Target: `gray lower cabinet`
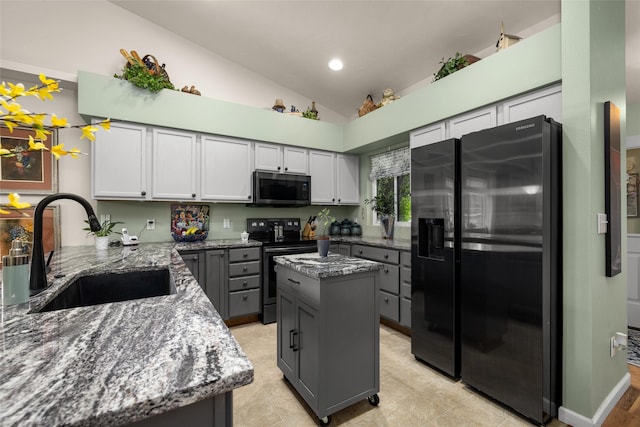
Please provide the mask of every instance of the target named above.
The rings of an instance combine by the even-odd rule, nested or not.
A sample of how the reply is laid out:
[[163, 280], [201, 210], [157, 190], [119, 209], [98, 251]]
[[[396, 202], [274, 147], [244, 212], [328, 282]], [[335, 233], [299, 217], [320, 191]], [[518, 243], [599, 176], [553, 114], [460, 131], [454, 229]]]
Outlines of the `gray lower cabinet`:
[[204, 286], [202, 280], [200, 283], [210, 300], [223, 319], [226, 319], [226, 306], [222, 297], [223, 287], [226, 278], [225, 274], [226, 260], [226, 250], [204, 250], [205, 264], [205, 275]]
[[187, 267], [190, 271], [196, 280], [200, 283], [200, 276], [204, 277], [204, 273], [201, 274], [201, 269], [204, 270], [203, 251], [181, 251], [180, 254]]
[[225, 319], [260, 313], [261, 305], [260, 285], [261, 277], [260, 273], [261, 265], [261, 248], [257, 247], [252, 247], [248, 248], [239, 248], [229, 249], [228, 279], [225, 294], [227, 310], [224, 316]]
[[367, 398], [373, 405], [378, 403], [379, 379], [379, 315], [377, 303], [377, 287], [378, 271], [315, 279], [281, 265], [277, 265], [277, 364], [286, 378], [318, 417], [326, 423], [330, 414]]
[[352, 247], [352, 256], [378, 261], [384, 263], [384, 267], [381, 274], [380, 291], [380, 315], [385, 318], [400, 324], [400, 250], [373, 247], [364, 245], [354, 244]]
[[411, 251], [402, 251], [401, 254], [400, 279], [400, 324], [411, 329]]
[[346, 243], [332, 242], [330, 245], [330, 250], [329, 248], [330, 253], [334, 253], [342, 255], [349, 256], [351, 255], [351, 244]]

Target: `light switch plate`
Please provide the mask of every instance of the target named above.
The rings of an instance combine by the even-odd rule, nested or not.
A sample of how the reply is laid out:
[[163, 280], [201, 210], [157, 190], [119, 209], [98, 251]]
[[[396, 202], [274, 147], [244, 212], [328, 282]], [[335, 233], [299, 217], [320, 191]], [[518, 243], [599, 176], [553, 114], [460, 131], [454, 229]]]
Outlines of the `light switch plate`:
[[607, 215], [604, 213], [598, 213], [597, 216], [597, 233], [600, 234], [606, 234], [607, 232], [607, 228], [608, 224]]

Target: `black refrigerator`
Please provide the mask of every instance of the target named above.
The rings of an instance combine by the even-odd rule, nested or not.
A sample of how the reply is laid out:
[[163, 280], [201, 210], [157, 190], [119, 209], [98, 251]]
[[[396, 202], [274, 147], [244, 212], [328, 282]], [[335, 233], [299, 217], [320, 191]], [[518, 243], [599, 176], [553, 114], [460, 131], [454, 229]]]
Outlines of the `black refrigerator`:
[[555, 416], [560, 405], [561, 293], [561, 126], [552, 120], [540, 116], [462, 136], [459, 146], [459, 175], [443, 171], [455, 170], [456, 160], [441, 163], [441, 178], [429, 179], [436, 164], [423, 169], [424, 160], [440, 143], [412, 149], [412, 218], [416, 220], [412, 230], [412, 350], [415, 356], [454, 376], [458, 367], [463, 382], [510, 407], [536, 423], [543, 423]]
[[460, 139], [450, 139], [411, 150], [412, 243], [412, 297], [411, 318], [412, 332], [411, 349], [414, 357], [457, 379], [460, 373], [460, 321], [459, 298], [460, 220], [460, 165], [459, 161]]

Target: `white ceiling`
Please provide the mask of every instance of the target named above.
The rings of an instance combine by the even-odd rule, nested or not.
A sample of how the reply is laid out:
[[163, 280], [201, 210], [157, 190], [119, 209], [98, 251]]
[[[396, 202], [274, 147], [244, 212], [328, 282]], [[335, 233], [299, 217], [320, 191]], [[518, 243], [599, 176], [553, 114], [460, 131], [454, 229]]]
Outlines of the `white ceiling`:
[[[279, 1], [219, 1], [111, 0], [117, 5], [202, 46], [207, 49], [304, 96], [346, 117], [352, 117], [368, 93], [378, 101], [384, 88], [391, 87], [399, 91], [430, 82], [440, 66], [439, 62], [457, 52], [486, 55], [492, 53], [503, 21], [506, 33], [517, 35], [535, 30], [537, 24], [544, 21], [547, 26], [557, 21], [560, 11], [560, 0], [554, 0], [376, 1], [335, 1], [317, 0]], [[640, 102], [640, 11], [640, 0], [627, 0], [627, 103]], [[341, 72], [331, 71], [326, 65], [332, 57], [340, 57], [346, 64]]]

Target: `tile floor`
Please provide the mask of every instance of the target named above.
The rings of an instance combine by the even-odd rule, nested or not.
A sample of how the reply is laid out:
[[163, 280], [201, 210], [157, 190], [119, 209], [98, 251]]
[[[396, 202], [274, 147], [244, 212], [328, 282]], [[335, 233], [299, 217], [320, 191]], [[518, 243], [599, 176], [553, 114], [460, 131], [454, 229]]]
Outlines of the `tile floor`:
[[[331, 426], [386, 426], [390, 427], [461, 426], [496, 426], [505, 427], [534, 425], [495, 403], [479, 395], [460, 382], [455, 382], [415, 360], [410, 351], [410, 338], [403, 334], [381, 324], [380, 335], [380, 403], [378, 407], [374, 407], [364, 400], [332, 415]], [[276, 364], [276, 324], [265, 325], [256, 322], [230, 328], [254, 366], [255, 378], [253, 383], [234, 391], [234, 426], [239, 427], [268, 426], [273, 427], [290, 427], [317, 426], [317, 419], [304, 402], [286, 382]], [[566, 426], [557, 420], [549, 424], [553, 427]]]

